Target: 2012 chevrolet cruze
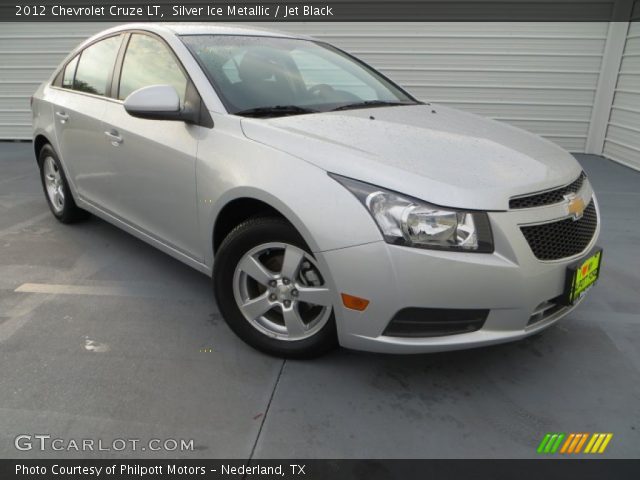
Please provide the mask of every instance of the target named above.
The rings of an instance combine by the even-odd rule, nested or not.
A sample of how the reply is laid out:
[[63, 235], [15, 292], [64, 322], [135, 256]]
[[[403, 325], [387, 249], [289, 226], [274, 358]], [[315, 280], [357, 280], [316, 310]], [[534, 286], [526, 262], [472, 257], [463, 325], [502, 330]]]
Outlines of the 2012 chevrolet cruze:
[[72, 52], [32, 98], [35, 151], [47, 200], [54, 216], [65, 224], [94, 213], [211, 277], [220, 311], [234, 332], [255, 348], [282, 356], [314, 356], [336, 345], [381, 352], [424, 352], [472, 347], [518, 339], [541, 330], [571, 311], [598, 277], [602, 251], [595, 246], [599, 231], [598, 208], [592, 187], [574, 158], [557, 146], [530, 133], [470, 114], [418, 101], [374, 69], [332, 46], [312, 39], [254, 29], [205, 25], [140, 24], [116, 27], [94, 36]]

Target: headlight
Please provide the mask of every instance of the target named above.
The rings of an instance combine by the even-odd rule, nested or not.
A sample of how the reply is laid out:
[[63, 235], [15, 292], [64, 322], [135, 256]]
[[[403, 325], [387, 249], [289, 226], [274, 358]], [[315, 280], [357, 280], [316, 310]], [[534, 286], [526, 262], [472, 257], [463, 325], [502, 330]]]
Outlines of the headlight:
[[353, 193], [369, 212], [388, 243], [423, 248], [455, 250], [469, 252], [492, 253], [494, 248], [489, 220], [485, 212], [465, 211], [440, 207], [372, 185], [334, 174], [329, 175]]

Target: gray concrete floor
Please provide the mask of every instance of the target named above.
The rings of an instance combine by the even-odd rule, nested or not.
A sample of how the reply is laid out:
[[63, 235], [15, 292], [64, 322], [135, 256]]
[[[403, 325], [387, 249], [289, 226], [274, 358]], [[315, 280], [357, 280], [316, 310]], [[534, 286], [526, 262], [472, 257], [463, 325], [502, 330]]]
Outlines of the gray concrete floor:
[[[640, 196], [640, 174], [599, 157], [579, 156], [602, 203], [604, 266], [601, 282], [577, 311], [545, 333], [517, 343], [468, 351], [416, 356], [386, 356], [339, 350], [314, 362], [284, 361], [259, 354], [234, 337], [221, 319], [212, 298], [209, 279], [97, 218], [75, 226], [60, 225], [49, 213], [41, 190], [30, 144], [0, 142], [0, 457], [78, 457], [78, 453], [18, 452], [13, 446], [15, 435], [45, 433], [66, 439], [99, 438], [108, 443], [115, 438], [194, 438], [194, 452], [95, 452], [88, 457], [283, 458], [536, 457], [535, 450], [545, 432], [614, 432], [606, 457], [640, 457]], [[96, 287], [105, 295], [20, 293], [14, 290], [26, 282]]]

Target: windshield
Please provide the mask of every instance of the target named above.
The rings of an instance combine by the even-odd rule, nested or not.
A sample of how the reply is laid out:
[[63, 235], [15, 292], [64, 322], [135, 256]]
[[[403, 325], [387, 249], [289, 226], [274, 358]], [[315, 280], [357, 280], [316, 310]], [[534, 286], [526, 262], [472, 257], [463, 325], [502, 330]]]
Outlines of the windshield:
[[418, 103], [410, 96], [374, 70], [328, 44], [305, 40], [259, 36], [209, 35], [191, 35], [180, 37], [198, 60], [230, 113], [242, 115], [287, 115], [326, 111], [341, 109]]

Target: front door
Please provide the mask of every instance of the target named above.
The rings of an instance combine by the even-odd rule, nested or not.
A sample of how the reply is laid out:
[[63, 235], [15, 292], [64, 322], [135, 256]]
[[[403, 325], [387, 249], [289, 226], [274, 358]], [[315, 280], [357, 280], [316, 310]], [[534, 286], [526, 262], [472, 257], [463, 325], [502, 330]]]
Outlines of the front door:
[[[122, 101], [107, 104], [104, 119], [104, 141], [109, 147], [109, 158], [114, 165], [114, 180], [115, 189], [113, 213], [136, 228], [185, 254], [199, 261], [203, 261], [203, 246], [199, 243], [196, 192], [196, 159], [198, 140], [202, 127], [178, 121], [165, 121], [134, 118], [125, 111]], [[123, 100], [135, 90], [150, 85], [167, 84], [175, 87], [184, 103], [188, 80], [172, 53], [160, 39], [143, 33], [132, 33], [123, 60], [117, 96], [118, 100]]]

